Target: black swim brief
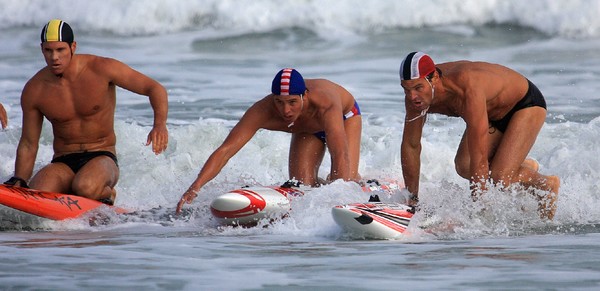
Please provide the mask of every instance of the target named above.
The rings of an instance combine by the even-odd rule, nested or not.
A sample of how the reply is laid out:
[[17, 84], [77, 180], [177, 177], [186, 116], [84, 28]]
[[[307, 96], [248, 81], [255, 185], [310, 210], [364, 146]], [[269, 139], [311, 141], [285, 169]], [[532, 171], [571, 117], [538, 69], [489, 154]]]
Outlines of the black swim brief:
[[89, 152], [85, 152], [68, 154], [57, 157], [52, 160], [51, 163], [61, 163], [65, 164], [70, 168], [71, 168], [74, 173], [76, 173], [86, 164], [91, 160], [96, 157], [101, 156], [107, 156], [111, 158], [115, 163], [118, 168], [118, 162], [116, 156], [112, 152], [106, 151], [93, 151]]
[[505, 132], [511, 119], [515, 112], [525, 108], [536, 106], [542, 107], [546, 110], [546, 103], [544, 97], [540, 91], [531, 81], [527, 80], [529, 87], [527, 92], [523, 98], [500, 120], [490, 120], [491, 127], [492, 126], [501, 132]]
[[[361, 112], [357, 102], [355, 100], [353, 108], [348, 112], [343, 115], [343, 120], [345, 120], [352, 117], [357, 115], [361, 115]], [[326, 136], [325, 131], [320, 131], [313, 134], [316, 137], [324, 143], [326, 143]]]

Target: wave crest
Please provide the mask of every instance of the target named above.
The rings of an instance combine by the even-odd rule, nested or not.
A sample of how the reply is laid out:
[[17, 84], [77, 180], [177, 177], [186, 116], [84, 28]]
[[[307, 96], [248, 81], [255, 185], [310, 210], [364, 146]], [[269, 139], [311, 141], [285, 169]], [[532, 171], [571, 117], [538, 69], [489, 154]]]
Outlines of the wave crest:
[[277, 0], [237, 1], [233, 0], [197, 0], [193, 1], [161, 0], [132, 1], [106, 0], [77, 1], [73, 0], [57, 0], [49, 2], [30, 0], [5, 0], [0, 5], [0, 29], [24, 26], [41, 26], [51, 18], [60, 18], [72, 24], [77, 29], [88, 31], [106, 31], [120, 35], [152, 35], [191, 30], [232, 31], [248, 33], [295, 27], [312, 30], [321, 35], [368, 34], [390, 29], [432, 27], [455, 25], [511, 24], [533, 28], [546, 34], [577, 38], [594, 38], [600, 36], [600, 20], [596, 16], [600, 8], [600, 2], [582, 0], [560, 1], [532, 0], [527, 1], [515, 0], [498, 1], [494, 0], [454, 0], [418, 2], [407, 0], [376, 1], [366, 4], [361, 0], [336, 1], [328, 0], [281, 1]]

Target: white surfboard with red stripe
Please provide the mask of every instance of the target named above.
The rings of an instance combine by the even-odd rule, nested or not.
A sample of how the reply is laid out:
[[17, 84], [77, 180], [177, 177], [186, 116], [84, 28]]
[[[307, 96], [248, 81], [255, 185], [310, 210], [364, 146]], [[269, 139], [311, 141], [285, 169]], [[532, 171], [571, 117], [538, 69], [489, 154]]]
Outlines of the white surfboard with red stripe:
[[[217, 197], [211, 202], [210, 208], [213, 215], [220, 224], [246, 226], [253, 226], [263, 219], [279, 219], [285, 217], [289, 212], [291, 208], [291, 198], [303, 195], [313, 188], [300, 185], [295, 181], [289, 181], [280, 186], [257, 186], [238, 189], [228, 192]], [[362, 191], [374, 194], [389, 196], [394, 194], [403, 188], [402, 184], [395, 181], [387, 181], [381, 182], [374, 180], [368, 180], [362, 184]]]
[[405, 234], [414, 212], [411, 207], [403, 204], [397, 203], [367, 202], [369, 203], [358, 203], [336, 206], [332, 208], [332, 215], [336, 223], [346, 231], [355, 236], [376, 239], [396, 239], [401, 237]]
[[213, 215], [220, 223], [228, 225], [253, 226], [263, 219], [276, 219], [284, 217], [290, 211], [290, 198], [303, 195], [304, 191], [297, 187], [272, 186], [268, 187], [258, 186], [237, 189], [221, 195], [214, 199], [211, 203], [210, 208]]

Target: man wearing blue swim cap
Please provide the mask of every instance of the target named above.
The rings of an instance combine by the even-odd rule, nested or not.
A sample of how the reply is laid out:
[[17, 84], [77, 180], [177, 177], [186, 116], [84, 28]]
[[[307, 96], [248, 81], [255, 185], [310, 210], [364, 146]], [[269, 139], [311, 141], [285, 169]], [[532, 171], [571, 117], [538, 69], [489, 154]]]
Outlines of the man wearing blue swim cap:
[[288, 132], [292, 134], [289, 156], [289, 178], [297, 180], [306, 185], [315, 186], [325, 181], [319, 181], [318, 172], [327, 147], [331, 157], [331, 170], [328, 176], [329, 181], [340, 179], [357, 181], [361, 178], [358, 172], [362, 123], [360, 110], [352, 94], [339, 85], [324, 79], [304, 79], [296, 69], [284, 68], [277, 73], [271, 84], [271, 93], [252, 105], [232, 130], [223, 143], [209, 158], [201, 170], [197, 178], [183, 195], [177, 206], [178, 214], [184, 203], [191, 203], [203, 186], [217, 175], [225, 165], [254, 135], [260, 128], [277, 131]]
[[[405, 97], [406, 116], [401, 148], [401, 160], [405, 184], [409, 192], [416, 197], [419, 191], [420, 161], [422, 130], [428, 113], [435, 113], [462, 118], [467, 124], [455, 158], [456, 171], [462, 177], [469, 180], [474, 200], [487, 190], [487, 182], [493, 182], [505, 188], [516, 182], [528, 188], [544, 191], [547, 195], [541, 196], [531, 191], [540, 201], [540, 217], [552, 219], [556, 209], [555, 203], [560, 185], [560, 177], [543, 175], [538, 172], [539, 165], [533, 160], [527, 157], [544, 123], [546, 116], [546, 103], [542, 94], [534, 84], [518, 72], [500, 65], [483, 62], [460, 61], [443, 63], [436, 66], [429, 56], [421, 52], [412, 52], [406, 56], [400, 67], [400, 78]], [[412, 199], [413, 205], [418, 200]]]
[[23, 113], [22, 135], [18, 145], [15, 166], [15, 175], [5, 183], [24, 187], [32, 175], [39, 144], [44, 117], [52, 124], [54, 137], [53, 142], [54, 155], [51, 163], [40, 170], [29, 180], [31, 188], [53, 192], [70, 193], [112, 204], [116, 194], [114, 187], [118, 181], [119, 173], [116, 155], [116, 138], [114, 130], [114, 116], [116, 104], [116, 86], [139, 94], [148, 96], [154, 112], [154, 124], [147, 139], [147, 145], [152, 144], [152, 150], [157, 154], [163, 152], [167, 146], [168, 136], [166, 125], [168, 106], [167, 93], [164, 87], [157, 82], [117, 60], [88, 54], [75, 54], [77, 46], [72, 29], [67, 23], [58, 19], [54, 19], [47, 23], [41, 31], [41, 50], [47, 65], [39, 71], [26, 83], [21, 96], [21, 105]]

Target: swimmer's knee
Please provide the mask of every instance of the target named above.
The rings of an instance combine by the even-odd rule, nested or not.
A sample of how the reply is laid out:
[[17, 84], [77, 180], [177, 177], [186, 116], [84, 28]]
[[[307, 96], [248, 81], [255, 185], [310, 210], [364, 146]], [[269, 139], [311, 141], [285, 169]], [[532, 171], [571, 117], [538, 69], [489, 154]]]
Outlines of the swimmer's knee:
[[467, 164], [456, 159], [455, 160], [455, 169], [458, 175], [466, 179], [470, 179], [470, 166]]
[[106, 185], [92, 179], [82, 178], [73, 181], [71, 188], [74, 194], [80, 196], [92, 199], [97, 200], [104, 198], [108, 198], [104, 194]]
[[93, 188], [93, 184], [87, 179], [78, 179], [74, 181], [71, 187], [74, 194], [80, 196], [88, 198], [95, 199], [95, 195], [91, 193], [95, 192], [94, 191]]

